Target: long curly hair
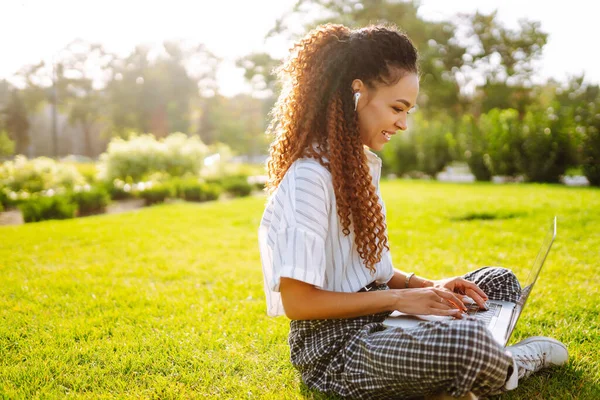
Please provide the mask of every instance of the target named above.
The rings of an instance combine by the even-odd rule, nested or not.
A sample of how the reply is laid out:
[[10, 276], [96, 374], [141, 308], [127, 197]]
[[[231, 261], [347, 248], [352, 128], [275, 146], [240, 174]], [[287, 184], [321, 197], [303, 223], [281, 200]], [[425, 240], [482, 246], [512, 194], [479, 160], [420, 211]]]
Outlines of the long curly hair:
[[353, 93], [351, 85], [354, 79], [361, 79], [370, 89], [382, 84], [389, 85], [394, 84], [407, 73], [418, 73], [417, 52], [409, 38], [392, 26], [371, 26], [356, 30], [352, 30], [342, 25], [328, 24], [315, 28], [292, 47], [289, 56], [276, 71], [282, 86], [282, 92], [271, 112], [271, 121], [267, 132], [276, 136], [270, 147], [270, 156], [267, 162], [268, 178], [266, 189], [269, 194], [273, 193], [294, 161], [300, 158], [314, 158], [331, 172], [339, 218], [346, 236], [350, 234], [351, 222], [358, 252], [365, 265], [373, 274], [385, 248], [389, 250], [387, 239], [385, 219], [370, 174], [366, 156], [359, 132], [357, 114], [354, 109]]

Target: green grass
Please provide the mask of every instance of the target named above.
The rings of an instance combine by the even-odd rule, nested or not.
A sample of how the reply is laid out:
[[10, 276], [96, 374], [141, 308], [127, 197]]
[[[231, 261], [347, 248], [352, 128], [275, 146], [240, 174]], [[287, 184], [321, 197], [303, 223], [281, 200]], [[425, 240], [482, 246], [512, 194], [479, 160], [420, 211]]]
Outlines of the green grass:
[[[306, 390], [290, 363], [287, 344], [288, 320], [266, 317], [256, 233], [265, 199], [255, 197], [215, 203], [161, 205], [127, 213], [0, 228], [0, 398], [60, 398], [70, 395], [82, 398], [304, 398], [328, 398]], [[566, 367], [540, 373], [522, 383], [507, 399], [600, 398], [600, 319], [599, 314], [600, 190], [541, 185], [465, 185], [398, 181], [381, 184], [388, 211], [388, 223], [395, 267], [433, 278], [462, 274], [485, 264], [512, 267], [521, 278], [529, 269], [551, 217], [558, 214], [558, 237], [513, 340], [533, 335], [549, 335], [567, 343], [572, 358]]]

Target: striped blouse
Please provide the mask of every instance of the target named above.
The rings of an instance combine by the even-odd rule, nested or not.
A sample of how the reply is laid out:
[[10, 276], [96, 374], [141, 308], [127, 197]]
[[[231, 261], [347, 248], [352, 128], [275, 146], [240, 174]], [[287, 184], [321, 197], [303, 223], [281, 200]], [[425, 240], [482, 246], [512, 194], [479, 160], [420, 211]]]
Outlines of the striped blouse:
[[[259, 243], [268, 316], [284, 315], [279, 289], [280, 277], [287, 277], [302, 281], [324, 290], [340, 292], [356, 292], [373, 281], [384, 283], [392, 278], [394, 271], [389, 251], [384, 250], [381, 261], [376, 264], [376, 271], [373, 275], [364, 265], [357, 251], [354, 234], [352, 230], [348, 236], [344, 236], [337, 212], [336, 201], [330, 172], [316, 160], [303, 158], [295, 161], [290, 167], [276, 190], [269, 199], [259, 227]], [[365, 147], [371, 176], [385, 214], [385, 206], [380, 196], [379, 185], [381, 170], [381, 159]]]

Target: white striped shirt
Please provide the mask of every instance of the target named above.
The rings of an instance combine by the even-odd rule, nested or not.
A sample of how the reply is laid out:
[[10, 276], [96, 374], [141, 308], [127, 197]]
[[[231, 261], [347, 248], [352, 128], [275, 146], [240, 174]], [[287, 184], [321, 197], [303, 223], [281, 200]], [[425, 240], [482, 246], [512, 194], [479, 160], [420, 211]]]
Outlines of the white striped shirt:
[[[298, 159], [289, 168], [276, 190], [269, 199], [259, 227], [259, 241], [268, 316], [284, 315], [279, 289], [280, 277], [287, 277], [302, 281], [324, 290], [340, 292], [356, 292], [373, 281], [380, 283], [388, 282], [392, 278], [394, 271], [389, 251], [384, 250], [381, 261], [375, 265], [376, 271], [373, 275], [364, 265], [357, 251], [354, 232], [350, 226], [350, 235], [344, 236], [338, 215], [331, 173], [314, 159]], [[385, 214], [385, 206], [380, 196], [379, 185], [381, 170], [381, 159], [365, 147], [371, 176]]]

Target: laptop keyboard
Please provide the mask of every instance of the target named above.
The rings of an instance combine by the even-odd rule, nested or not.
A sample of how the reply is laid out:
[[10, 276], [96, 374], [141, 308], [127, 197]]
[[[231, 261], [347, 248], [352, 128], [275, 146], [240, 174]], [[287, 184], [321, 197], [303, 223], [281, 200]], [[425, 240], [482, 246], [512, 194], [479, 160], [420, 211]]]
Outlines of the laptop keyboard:
[[483, 321], [488, 326], [494, 316], [498, 316], [500, 312], [502, 306], [498, 304], [492, 303], [488, 303], [488, 310], [479, 310], [479, 306], [477, 304], [467, 305], [467, 314], [478, 319]]

